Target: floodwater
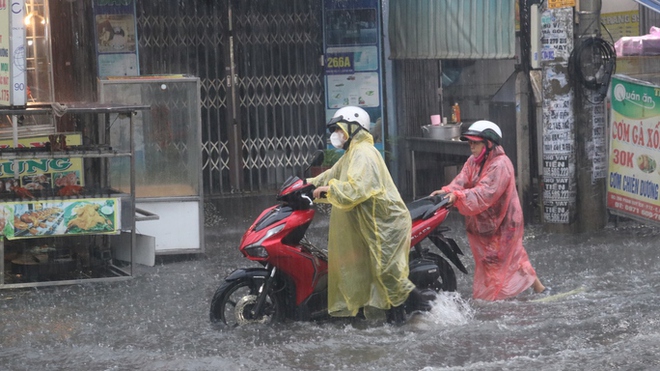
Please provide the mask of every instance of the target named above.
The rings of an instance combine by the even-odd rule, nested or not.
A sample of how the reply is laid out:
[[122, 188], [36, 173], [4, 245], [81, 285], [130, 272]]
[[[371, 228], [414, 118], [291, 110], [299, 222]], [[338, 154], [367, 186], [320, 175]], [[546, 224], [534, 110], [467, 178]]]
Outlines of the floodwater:
[[[218, 329], [208, 322], [209, 301], [223, 277], [237, 267], [254, 265], [242, 257], [236, 248], [242, 232], [264, 206], [234, 201], [235, 205], [221, 209], [209, 204], [207, 215], [206, 254], [195, 256], [161, 258], [155, 267], [137, 266], [135, 277], [127, 281], [0, 291], [0, 369], [15, 370], [466, 370], [660, 370], [660, 319], [657, 311], [660, 306], [660, 257], [658, 241], [660, 230], [629, 221], [609, 225], [602, 231], [577, 235], [557, 235], [545, 233], [537, 226], [527, 227], [525, 244], [533, 265], [546, 285], [552, 287], [555, 296], [546, 297], [525, 293], [515, 300], [488, 302], [471, 300], [472, 276], [459, 273], [458, 292], [440, 295], [432, 312], [416, 316], [403, 326], [395, 327], [383, 323], [348, 320], [316, 323], [292, 323], [250, 326], [231, 330]], [[474, 266], [462, 227], [462, 218], [455, 213], [447, 223], [454, 229], [448, 234], [455, 238], [466, 254], [462, 259], [470, 271]], [[328, 216], [321, 215], [316, 226], [309, 230], [316, 242], [324, 240]]]

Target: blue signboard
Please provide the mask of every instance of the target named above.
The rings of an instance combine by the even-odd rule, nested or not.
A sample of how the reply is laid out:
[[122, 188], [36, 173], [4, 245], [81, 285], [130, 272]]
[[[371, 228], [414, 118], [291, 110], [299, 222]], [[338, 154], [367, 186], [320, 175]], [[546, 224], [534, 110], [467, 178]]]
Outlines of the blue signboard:
[[371, 120], [371, 132], [377, 147], [383, 150], [382, 124], [382, 77], [381, 72], [380, 5], [377, 0], [324, 0], [324, 53], [326, 97], [326, 118], [329, 120], [337, 109], [346, 106], [359, 106], [369, 113]]

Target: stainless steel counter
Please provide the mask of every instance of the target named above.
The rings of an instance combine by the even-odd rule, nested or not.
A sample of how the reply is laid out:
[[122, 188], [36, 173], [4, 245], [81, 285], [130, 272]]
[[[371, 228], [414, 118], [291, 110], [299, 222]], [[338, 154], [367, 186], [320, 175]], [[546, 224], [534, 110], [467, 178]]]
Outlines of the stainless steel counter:
[[426, 138], [410, 137], [406, 139], [407, 147], [411, 155], [412, 179], [412, 187], [413, 199], [416, 199], [417, 178], [416, 163], [416, 154], [417, 152], [438, 154], [461, 158], [464, 162], [471, 154], [468, 143], [458, 140], [441, 140]]

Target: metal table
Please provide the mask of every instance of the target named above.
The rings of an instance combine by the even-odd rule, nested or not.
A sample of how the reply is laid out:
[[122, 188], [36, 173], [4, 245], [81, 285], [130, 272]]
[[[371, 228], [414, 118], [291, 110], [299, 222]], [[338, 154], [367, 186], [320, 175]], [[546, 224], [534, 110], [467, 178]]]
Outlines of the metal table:
[[466, 159], [471, 155], [470, 148], [467, 142], [465, 142], [458, 140], [440, 140], [427, 138], [409, 137], [406, 141], [411, 155], [413, 199], [416, 199], [417, 174], [416, 173], [416, 152], [432, 153], [437, 154], [463, 157]]

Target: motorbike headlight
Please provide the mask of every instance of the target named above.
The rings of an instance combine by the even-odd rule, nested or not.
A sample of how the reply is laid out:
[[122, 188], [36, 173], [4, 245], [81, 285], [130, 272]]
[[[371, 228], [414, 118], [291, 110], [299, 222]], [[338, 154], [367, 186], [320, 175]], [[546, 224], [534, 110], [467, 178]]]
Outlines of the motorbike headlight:
[[263, 242], [266, 239], [279, 232], [284, 228], [285, 224], [283, 223], [267, 231], [266, 235], [261, 239], [260, 239], [259, 243]]
[[265, 240], [281, 231], [286, 225], [283, 223], [267, 231], [264, 237], [257, 242], [249, 246], [245, 247], [245, 251], [249, 256], [259, 258], [267, 258], [268, 254], [267, 250], [261, 245]]
[[263, 246], [259, 245], [251, 245], [253, 246], [249, 246], [244, 249], [247, 255], [251, 257], [260, 258], [266, 258], [268, 257], [268, 253], [266, 249]]

